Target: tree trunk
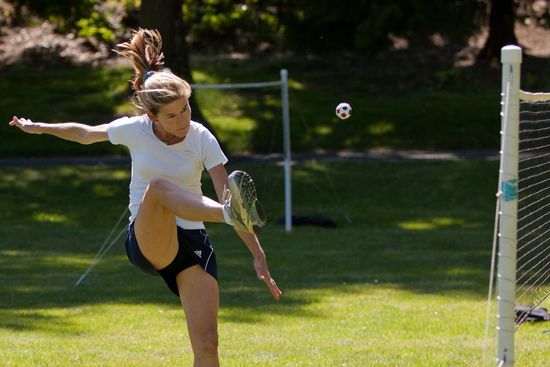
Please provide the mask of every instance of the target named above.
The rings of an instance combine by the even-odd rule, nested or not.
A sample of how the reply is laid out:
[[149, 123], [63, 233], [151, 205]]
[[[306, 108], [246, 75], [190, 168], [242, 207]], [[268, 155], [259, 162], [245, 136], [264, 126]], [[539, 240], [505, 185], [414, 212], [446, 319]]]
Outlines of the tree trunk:
[[[163, 41], [163, 50], [165, 57], [165, 64], [173, 73], [183, 78], [190, 83], [194, 83], [193, 82], [189, 58], [189, 51], [186, 37], [189, 31], [189, 26], [184, 25], [182, 11], [183, 0], [142, 0], [139, 18], [139, 23], [141, 28], [157, 29], [161, 34]], [[193, 120], [199, 121], [211, 131], [222, 146], [222, 149], [226, 150], [213, 128], [206, 120], [194, 98], [192, 97], [189, 102], [192, 110]]]
[[491, 61], [492, 59], [500, 57], [500, 51], [503, 46], [510, 45], [517, 45], [518, 42], [514, 32], [514, 27], [516, 16], [514, 6], [514, 0], [490, 0], [489, 31], [489, 36], [483, 48], [478, 56], [478, 60], [483, 61]]

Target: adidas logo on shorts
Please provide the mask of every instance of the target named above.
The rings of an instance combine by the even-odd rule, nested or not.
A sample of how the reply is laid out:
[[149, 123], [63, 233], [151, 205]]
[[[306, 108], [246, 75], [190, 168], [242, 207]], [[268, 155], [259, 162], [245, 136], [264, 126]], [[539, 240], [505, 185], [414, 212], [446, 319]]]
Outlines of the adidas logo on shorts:
[[194, 253], [200, 258], [202, 258], [202, 251], [200, 250], [195, 250]]

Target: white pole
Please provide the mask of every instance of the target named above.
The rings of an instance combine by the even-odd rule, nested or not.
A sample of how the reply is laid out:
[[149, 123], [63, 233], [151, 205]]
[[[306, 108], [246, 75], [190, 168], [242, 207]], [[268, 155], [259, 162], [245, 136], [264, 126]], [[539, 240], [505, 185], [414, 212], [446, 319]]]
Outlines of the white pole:
[[501, 49], [502, 76], [501, 129], [501, 159], [499, 176], [499, 197], [500, 201], [499, 230], [499, 245], [497, 279], [498, 324], [497, 329], [498, 334], [497, 361], [497, 366], [514, 366], [515, 303], [517, 230], [518, 182], [519, 113], [519, 101], [520, 73], [522, 58], [521, 48], [514, 46], [506, 46]]
[[291, 151], [290, 128], [288, 92], [288, 74], [286, 69], [282, 69], [280, 72], [281, 80], [282, 113], [283, 121], [283, 134], [284, 156], [284, 176], [285, 198], [285, 230], [289, 233], [292, 229], [292, 199], [291, 176]]
[[216, 84], [192, 84], [193, 89], [231, 89], [254, 88], [261, 88], [279, 86], [281, 87], [282, 110], [283, 124], [284, 165], [285, 209], [285, 228], [288, 233], [292, 230], [292, 203], [291, 172], [291, 161], [290, 128], [288, 93], [288, 75], [287, 70], [283, 69], [280, 72], [280, 80], [274, 81], [250, 83]]

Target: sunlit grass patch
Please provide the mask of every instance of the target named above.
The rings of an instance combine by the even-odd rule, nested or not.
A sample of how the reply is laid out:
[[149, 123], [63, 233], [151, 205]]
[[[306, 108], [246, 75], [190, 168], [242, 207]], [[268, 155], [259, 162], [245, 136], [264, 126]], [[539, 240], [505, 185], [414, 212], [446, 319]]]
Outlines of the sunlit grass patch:
[[[274, 302], [263, 284], [256, 279], [249, 252], [227, 225], [219, 224], [206, 225], [218, 256], [221, 305], [219, 316], [220, 358], [224, 366], [480, 366], [484, 341], [486, 300], [493, 224], [495, 183], [499, 163], [479, 161], [453, 162], [364, 162], [301, 162], [293, 165], [294, 214], [321, 214], [335, 221], [337, 227], [296, 226], [290, 235], [276, 222], [283, 214], [282, 166], [274, 164], [229, 164], [228, 169], [243, 169], [253, 174], [269, 220], [260, 237], [273, 275], [285, 294], [281, 302]], [[0, 223], [0, 359], [5, 366], [139, 366], [192, 365], [192, 355], [180, 300], [167, 290], [160, 278], [145, 275], [128, 262], [121, 241], [112, 248], [77, 289], [74, 282], [85, 271], [127, 203], [129, 167], [67, 166], [44, 168], [4, 168], [0, 179], [6, 211]], [[550, 357], [547, 346], [547, 325], [524, 325], [517, 334], [517, 365], [532, 367], [543, 366]], [[39, 213], [64, 214], [65, 221], [39, 221], [32, 218]], [[490, 322], [490, 360], [494, 355], [495, 317]], [[213, 196], [211, 181], [205, 180], [204, 192]], [[15, 176], [21, 185], [12, 185]]]
[[431, 230], [455, 226], [466, 228], [472, 224], [467, 224], [464, 218], [437, 217], [434, 218], [416, 219], [408, 221], [401, 222], [396, 224], [401, 228], [409, 230]]
[[68, 219], [66, 215], [56, 213], [38, 212], [39, 213], [35, 213], [31, 216], [32, 220], [34, 220], [40, 222], [48, 222], [57, 223], [66, 222]]

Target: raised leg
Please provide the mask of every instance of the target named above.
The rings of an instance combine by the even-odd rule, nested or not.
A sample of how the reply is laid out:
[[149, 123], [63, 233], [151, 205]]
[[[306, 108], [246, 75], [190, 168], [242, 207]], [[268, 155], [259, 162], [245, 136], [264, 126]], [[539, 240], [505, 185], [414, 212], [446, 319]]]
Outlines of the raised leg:
[[168, 181], [163, 179], [153, 179], [146, 190], [135, 223], [135, 231], [140, 249], [144, 255], [156, 269], [161, 269], [170, 264], [177, 254], [178, 248], [176, 226], [175, 220], [176, 216], [189, 220], [220, 222], [224, 222], [222, 205], [206, 197], [188, 192]]

